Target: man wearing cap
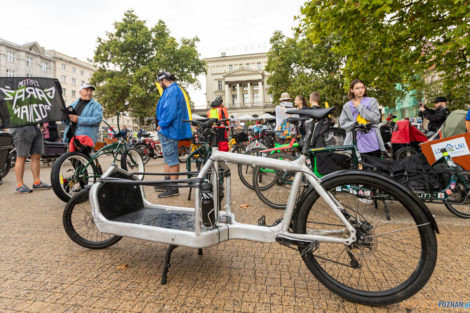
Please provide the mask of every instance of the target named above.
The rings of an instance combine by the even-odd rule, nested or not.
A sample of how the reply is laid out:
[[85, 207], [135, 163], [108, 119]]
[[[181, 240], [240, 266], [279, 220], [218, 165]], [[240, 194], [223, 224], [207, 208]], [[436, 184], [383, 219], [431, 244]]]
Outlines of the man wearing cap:
[[97, 101], [92, 98], [93, 91], [96, 90], [94, 86], [85, 83], [81, 87], [79, 91], [80, 98], [70, 105], [75, 110], [74, 114], [69, 114], [70, 123], [66, 122], [68, 125], [64, 133], [64, 142], [71, 138], [73, 135], [77, 136], [82, 135], [90, 137], [93, 141], [93, 144], [97, 142], [99, 127], [103, 117], [102, 106]]
[[[190, 119], [183, 92], [180, 86], [176, 83], [176, 79], [174, 75], [167, 72], [162, 72], [158, 74], [158, 82], [164, 91], [163, 92], [157, 104], [156, 116], [158, 136], [162, 146], [162, 152], [164, 159], [164, 163], [165, 173], [179, 173], [178, 146], [178, 141], [192, 137], [191, 128], [190, 124], [182, 121]], [[160, 198], [165, 198], [179, 195], [178, 186], [171, 186], [157, 196]], [[178, 180], [178, 175], [170, 175], [169, 177], [165, 177], [165, 179]]]
[[421, 116], [429, 120], [428, 127], [428, 131], [434, 133], [438, 131], [441, 126], [445, 121], [450, 112], [447, 108], [447, 101], [445, 97], [435, 97], [437, 98], [433, 101], [435, 109], [429, 109], [425, 107], [421, 102], [419, 109]]

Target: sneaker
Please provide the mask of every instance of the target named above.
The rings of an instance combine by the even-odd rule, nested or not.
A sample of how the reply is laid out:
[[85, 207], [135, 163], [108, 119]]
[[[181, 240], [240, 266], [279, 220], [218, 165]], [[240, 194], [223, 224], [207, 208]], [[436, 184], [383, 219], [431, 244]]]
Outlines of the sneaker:
[[168, 188], [167, 190], [163, 192], [158, 195], [159, 198], [166, 198], [174, 196], [178, 196], [180, 194], [178, 189], [176, 188]]
[[39, 184], [33, 184], [33, 190], [45, 190], [53, 188], [51, 186], [46, 184], [41, 181], [40, 180]]
[[25, 185], [24, 184], [22, 185], [21, 186], [16, 188], [16, 193], [30, 193], [34, 191], [32, 190]]

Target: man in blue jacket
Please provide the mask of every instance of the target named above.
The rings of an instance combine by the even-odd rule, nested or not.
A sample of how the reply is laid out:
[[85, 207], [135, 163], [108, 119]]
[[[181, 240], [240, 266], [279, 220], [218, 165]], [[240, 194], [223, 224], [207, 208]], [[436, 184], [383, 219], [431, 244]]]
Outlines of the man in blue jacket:
[[[182, 121], [190, 119], [186, 104], [185, 98], [180, 86], [176, 83], [176, 79], [174, 75], [167, 72], [162, 72], [158, 74], [158, 82], [164, 91], [157, 105], [156, 116], [158, 136], [162, 146], [162, 151], [164, 159], [165, 173], [179, 173], [178, 146], [178, 141], [192, 137], [190, 124]], [[175, 186], [168, 188], [157, 196], [160, 198], [165, 198], [179, 195], [179, 189]], [[170, 175], [170, 180], [178, 180], [178, 175]]]
[[69, 114], [70, 122], [64, 132], [64, 142], [71, 138], [71, 133], [69, 134], [70, 127], [72, 128], [74, 135], [85, 135], [90, 137], [96, 145], [96, 143], [98, 138], [99, 126], [102, 120], [103, 116], [102, 106], [92, 98], [92, 93], [95, 88], [94, 86], [87, 84], [83, 84], [79, 91], [80, 97], [78, 100], [71, 104], [71, 106], [75, 111], [76, 114]]

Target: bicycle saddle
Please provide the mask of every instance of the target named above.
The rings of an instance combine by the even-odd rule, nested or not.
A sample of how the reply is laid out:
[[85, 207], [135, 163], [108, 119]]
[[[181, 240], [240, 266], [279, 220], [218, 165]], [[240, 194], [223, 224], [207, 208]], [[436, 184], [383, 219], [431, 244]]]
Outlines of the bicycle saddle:
[[288, 117], [287, 120], [288, 122], [293, 123], [309, 120], [309, 117], [308, 117], [302, 116], [304, 117]]
[[312, 118], [318, 120], [322, 119], [329, 115], [330, 113], [334, 111], [335, 107], [329, 107], [331, 108], [313, 109], [306, 109], [298, 110], [294, 109], [288, 110], [285, 112], [288, 114], [295, 114]]

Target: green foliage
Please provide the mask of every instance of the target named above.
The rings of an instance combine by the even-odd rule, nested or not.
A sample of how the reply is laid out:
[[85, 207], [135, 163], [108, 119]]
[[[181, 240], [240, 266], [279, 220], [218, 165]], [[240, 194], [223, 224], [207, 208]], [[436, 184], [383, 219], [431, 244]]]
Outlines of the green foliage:
[[170, 32], [165, 23], [159, 19], [157, 24], [151, 28], [147, 27], [144, 21], [139, 19], [132, 10], [127, 10], [122, 20], [114, 24], [114, 32], [108, 32], [105, 38], [98, 38], [98, 45], [95, 51], [94, 62], [98, 69], [90, 81], [97, 86], [96, 96], [102, 105], [107, 115], [113, 115], [119, 110], [124, 110], [130, 112], [132, 116], [142, 118], [155, 115], [155, 107], [159, 97], [155, 83], [158, 72], [165, 70], [176, 75], [179, 84], [192, 85], [200, 87], [196, 77], [200, 74], [205, 72], [205, 63], [200, 59], [195, 44], [200, 40], [196, 37], [189, 39], [184, 38], [179, 41], [170, 36]]
[[269, 92], [273, 95], [274, 102], [277, 102], [282, 92], [289, 92], [291, 96], [302, 95], [308, 100], [309, 95], [314, 91], [320, 92], [322, 102], [327, 101], [331, 105], [338, 105], [342, 104], [344, 100], [343, 81], [343, 76], [340, 69], [343, 62], [343, 58], [337, 54], [329, 52], [334, 41], [333, 37], [327, 38], [321, 42], [315, 45], [307, 38], [296, 35], [294, 38], [287, 38], [280, 32], [275, 32], [271, 39], [272, 48], [268, 53], [268, 61], [265, 69], [272, 74], [267, 78], [270, 86]]
[[[342, 0], [338, 1], [324, 0], [313, 0], [305, 3], [301, 10], [301, 24], [298, 30], [317, 44], [332, 36], [338, 38], [331, 47], [331, 51], [346, 59], [343, 72], [347, 82], [359, 77], [371, 88], [382, 104], [391, 105], [397, 95], [396, 84], [400, 83], [410, 89], [418, 89], [421, 94], [436, 96], [436, 90], [450, 99], [453, 108], [469, 103], [469, 47], [470, 40], [469, 31], [470, 3], [466, 0]], [[428, 80], [433, 76], [439, 76], [439, 81], [432, 83]]]

